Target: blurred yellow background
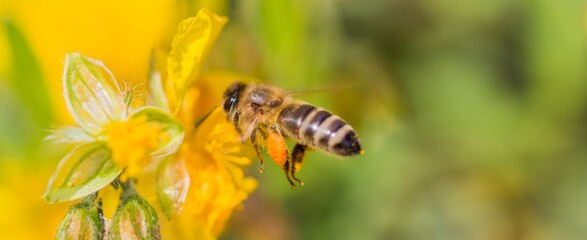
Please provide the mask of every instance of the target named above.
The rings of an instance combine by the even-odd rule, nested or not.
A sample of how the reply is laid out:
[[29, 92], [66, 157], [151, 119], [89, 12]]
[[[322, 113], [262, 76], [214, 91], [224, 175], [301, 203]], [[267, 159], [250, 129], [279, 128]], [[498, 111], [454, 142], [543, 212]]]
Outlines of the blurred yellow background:
[[397, 0], [371, 0], [360, 2], [348, 0], [286, 1], [256, 0], [246, 1], [132, 0], [128, 1], [0, 0], [0, 234], [2, 239], [48, 239], [53, 235], [69, 204], [49, 205], [40, 198], [50, 176], [68, 147], [50, 145], [41, 141], [49, 128], [70, 123], [63, 103], [61, 79], [65, 53], [75, 51], [103, 61], [118, 78], [139, 87], [147, 80], [151, 50], [156, 47], [167, 49], [181, 19], [195, 15], [198, 8], [204, 6], [229, 17], [230, 21], [220, 35], [206, 66], [207, 72], [244, 74], [287, 89], [332, 89], [298, 97], [328, 109], [347, 120], [359, 132], [366, 154], [342, 160], [319, 152], [310, 153], [299, 176], [307, 185], [292, 191], [278, 168], [267, 163], [265, 173], [259, 174], [255, 163], [249, 170], [259, 181], [259, 188], [244, 204], [244, 208], [233, 217], [221, 239], [582, 239], [587, 239], [587, 102], [587, 50], [584, 1], [574, 0], [483, 1]]

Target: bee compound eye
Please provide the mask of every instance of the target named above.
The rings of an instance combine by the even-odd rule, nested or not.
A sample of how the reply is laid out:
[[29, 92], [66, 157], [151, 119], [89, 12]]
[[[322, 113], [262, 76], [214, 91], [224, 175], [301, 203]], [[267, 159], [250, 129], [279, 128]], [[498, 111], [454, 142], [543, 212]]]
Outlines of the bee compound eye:
[[229, 98], [224, 102], [223, 107], [224, 111], [228, 113], [229, 112], [234, 108], [237, 102], [237, 98], [238, 97], [234, 96]]

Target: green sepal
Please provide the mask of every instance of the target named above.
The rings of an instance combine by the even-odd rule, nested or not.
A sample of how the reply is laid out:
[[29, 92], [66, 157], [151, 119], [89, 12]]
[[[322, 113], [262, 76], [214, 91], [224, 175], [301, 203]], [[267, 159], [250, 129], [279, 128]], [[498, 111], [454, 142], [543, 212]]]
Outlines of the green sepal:
[[62, 159], [50, 180], [45, 193], [43, 197], [50, 203], [70, 201], [86, 196], [101, 189], [111, 183], [123, 171], [116, 166], [111, 157], [111, 150], [103, 143], [97, 142], [93, 142], [75, 148]]
[[123, 99], [124, 95], [116, 79], [107, 67], [100, 61], [84, 56], [79, 53], [67, 53], [63, 78], [64, 96], [69, 111], [76, 122], [92, 135], [98, 135], [102, 130], [103, 126], [113, 121], [117, 121], [123, 119], [126, 113], [126, 106]]

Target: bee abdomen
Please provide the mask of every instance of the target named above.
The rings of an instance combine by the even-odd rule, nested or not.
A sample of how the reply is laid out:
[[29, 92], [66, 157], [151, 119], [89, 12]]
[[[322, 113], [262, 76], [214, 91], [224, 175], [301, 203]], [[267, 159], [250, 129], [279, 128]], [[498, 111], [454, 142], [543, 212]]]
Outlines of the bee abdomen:
[[356, 133], [352, 127], [339, 117], [323, 109], [315, 107], [309, 104], [290, 104], [283, 109], [277, 119], [286, 135], [297, 140], [303, 144], [342, 156], [347, 156], [361, 153], [362, 150]]

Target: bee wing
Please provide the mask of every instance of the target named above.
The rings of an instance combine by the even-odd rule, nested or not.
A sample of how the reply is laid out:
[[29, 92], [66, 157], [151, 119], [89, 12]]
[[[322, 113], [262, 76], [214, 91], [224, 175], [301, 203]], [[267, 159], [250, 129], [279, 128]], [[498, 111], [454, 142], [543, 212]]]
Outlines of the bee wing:
[[344, 83], [342, 84], [337, 84], [337, 86], [333, 87], [324, 87], [309, 89], [296, 89], [286, 90], [286, 93], [292, 96], [297, 96], [301, 95], [318, 93], [322, 92], [339, 91], [349, 89], [354, 87], [358, 84], [354, 83]]

